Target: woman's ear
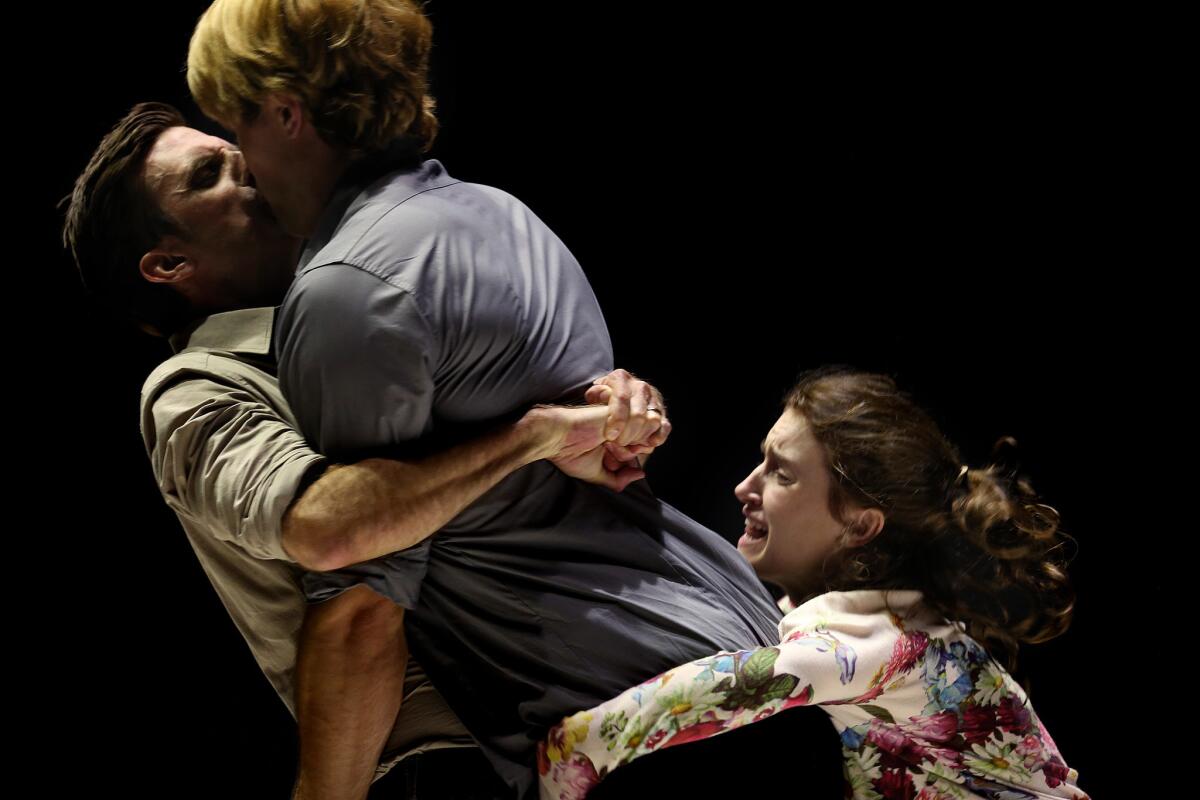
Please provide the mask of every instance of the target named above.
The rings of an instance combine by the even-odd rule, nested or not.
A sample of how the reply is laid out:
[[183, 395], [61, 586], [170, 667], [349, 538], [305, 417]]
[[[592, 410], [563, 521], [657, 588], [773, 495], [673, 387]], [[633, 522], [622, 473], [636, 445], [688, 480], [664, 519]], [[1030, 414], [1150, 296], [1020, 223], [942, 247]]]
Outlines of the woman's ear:
[[851, 514], [843, 540], [843, 546], [850, 548], [856, 548], [864, 546], [877, 536], [883, 529], [885, 521], [884, 513], [876, 508], [858, 509]]

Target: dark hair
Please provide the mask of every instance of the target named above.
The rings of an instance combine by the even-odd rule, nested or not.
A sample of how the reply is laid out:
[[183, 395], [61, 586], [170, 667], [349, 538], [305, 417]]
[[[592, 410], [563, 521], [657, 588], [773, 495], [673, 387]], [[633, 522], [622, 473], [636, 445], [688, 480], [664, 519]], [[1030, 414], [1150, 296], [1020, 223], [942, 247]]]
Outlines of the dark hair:
[[784, 404], [803, 416], [823, 449], [832, 478], [828, 505], [833, 516], [842, 521], [848, 503], [881, 509], [885, 517], [883, 530], [863, 547], [842, 550], [825, 564], [824, 580], [827, 591], [867, 588], [920, 589], [927, 604], [950, 620], [965, 623], [967, 633], [1013, 665], [1019, 643], [1045, 641], [1063, 633], [1069, 625], [1075, 598], [1066, 576], [1066, 536], [1059, 531], [1059, 513], [1039, 502], [1027, 480], [994, 463], [982, 469], [968, 469], [933, 420], [887, 377], [839, 366], [803, 372]]
[[168, 335], [193, 315], [187, 301], [170, 286], [152, 283], [141, 277], [138, 265], [142, 256], [158, 244], [165, 235], [181, 233], [179, 225], [164, 213], [142, 181], [142, 169], [148, 153], [164, 130], [188, 124], [180, 112], [172, 106], [160, 103], [144, 103], [134, 106], [102, 140], [64, 203], [69, 202], [63, 230], [63, 244], [71, 253], [87, 291], [117, 315], [156, 335]]

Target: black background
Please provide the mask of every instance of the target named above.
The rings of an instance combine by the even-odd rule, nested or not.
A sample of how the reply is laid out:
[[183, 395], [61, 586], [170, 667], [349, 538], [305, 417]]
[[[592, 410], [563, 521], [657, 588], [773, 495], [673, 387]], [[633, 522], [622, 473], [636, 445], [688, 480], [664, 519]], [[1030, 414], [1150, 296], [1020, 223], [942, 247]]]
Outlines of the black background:
[[[1138, 465], [1120, 453], [1142, 429], [1131, 424], [1131, 396], [1156, 379], [1145, 288], [1157, 288], [1155, 238], [1134, 233], [1155, 200], [1142, 180], [1170, 155], [1142, 64], [1150, 48], [1123, 20], [977, 13], [956, 17], [783, 16], [771, 6], [484, 4], [435, 1], [433, 84], [443, 128], [433, 152], [455, 177], [502, 187], [524, 200], [564, 239], [586, 269], [607, 316], [619, 364], [658, 383], [667, 398], [676, 432], [652, 465], [652, 484], [665, 499], [733, 539], [742, 527], [732, 488], [756, 463], [758, 442], [777, 416], [780, 399], [799, 369], [836, 361], [888, 372], [935, 413], [970, 464], [981, 467], [998, 436], [1016, 436], [1024, 470], [1080, 543], [1073, 573], [1079, 596], [1075, 626], [1059, 640], [1025, 650], [1019, 675], [1084, 788], [1104, 794], [1126, 771], [1107, 720], [1127, 713], [1145, 657], [1133, 621], [1160, 606], [1166, 578], [1136, 565], [1157, 527], [1133, 512]], [[153, 485], [136, 427], [140, 381], [165, 354], [161, 344], [112, 326], [87, 305], [57, 238], [62, 215], [53, 209], [108, 128], [137, 100], [172, 101], [197, 121], [182, 72], [191, 26], [206, 2], [89, 4], [33, 26], [53, 79], [33, 84], [42, 124], [24, 134], [42, 153], [10, 150], [10, 161], [36, 170], [33, 232], [36, 325], [24, 327], [51, 389], [28, 391], [38, 415], [15, 427], [37, 467], [35, 530], [21, 537], [34, 614], [20, 614], [34, 688], [21, 698], [36, 711], [28, 744], [56, 765], [40, 773], [55, 797], [112, 787], [125, 796], [285, 797], [295, 758], [294, 725], [258, 669]]]

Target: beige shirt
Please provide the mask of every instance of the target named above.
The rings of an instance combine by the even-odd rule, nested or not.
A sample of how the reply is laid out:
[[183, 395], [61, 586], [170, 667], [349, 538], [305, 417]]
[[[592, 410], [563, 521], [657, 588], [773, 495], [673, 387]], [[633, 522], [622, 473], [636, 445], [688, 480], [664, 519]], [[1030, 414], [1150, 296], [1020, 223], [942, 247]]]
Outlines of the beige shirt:
[[[307, 445], [279, 389], [270, 344], [275, 309], [259, 308], [215, 314], [170, 340], [176, 354], [154, 370], [144, 384], [141, 397], [141, 429], [158, 487], [177, 516], [205, 572], [270, 683], [295, 717], [293, 677], [298, 636], [306, 605], [299, 581], [303, 571], [282, 549], [282, 517], [310, 469], [318, 469], [325, 460]], [[414, 660], [410, 658], [402, 707], [388, 742], [378, 775], [404, 756], [427, 749], [475, 744]]]

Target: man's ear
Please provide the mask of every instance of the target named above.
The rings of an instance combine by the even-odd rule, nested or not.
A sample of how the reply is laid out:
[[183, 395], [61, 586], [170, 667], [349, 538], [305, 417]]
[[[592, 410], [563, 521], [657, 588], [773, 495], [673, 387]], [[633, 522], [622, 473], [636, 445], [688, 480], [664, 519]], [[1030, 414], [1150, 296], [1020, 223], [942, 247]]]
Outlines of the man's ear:
[[195, 269], [194, 263], [177, 249], [170, 240], [164, 239], [160, 245], [144, 254], [139, 263], [139, 271], [144, 279], [153, 283], [176, 284], [186, 281], [194, 275]]
[[296, 96], [287, 93], [279, 92], [270, 94], [264, 99], [260, 113], [269, 115], [271, 124], [287, 139], [294, 139], [300, 134], [304, 126], [304, 115], [302, 103]]
[[883, 512], [876, 508], [866, 508], [853, 512], [843, 542], [847, 548], [855, 548], [864, 546], [874, 538], [883, 530], [885, 519]]

